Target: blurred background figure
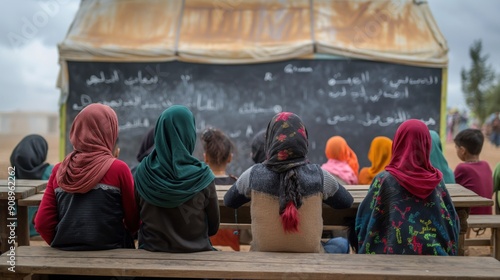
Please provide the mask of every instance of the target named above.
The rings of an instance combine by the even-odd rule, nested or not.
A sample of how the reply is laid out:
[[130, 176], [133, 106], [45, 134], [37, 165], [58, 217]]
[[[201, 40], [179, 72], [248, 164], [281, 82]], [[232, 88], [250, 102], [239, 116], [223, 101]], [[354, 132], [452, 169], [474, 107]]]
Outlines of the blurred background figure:
[[[41, 135], [33, 134], [25, 137], [19, 142], [12, 152], [10, 159], [10, 163], [12, 167], [15, 167], [15, 175], [16, 179], [48, 180], [54, 166], [46, 162], [48, 150], [48, 145], [46, 140]], [[35, 205], [28, 207], [28, 219], [30, 227], [30, 237], [38, 235], [34, 227], [33, 220], [38, 209]]]
[[326, 144], [325, 153], [328, 161], [321, 166], [322, 169], [329, 172], [331, 174], [339, 181], [339, 183], [344, 185], [346, 184], [350, 185], [358, 183], [358, 173], [359, 165], [357, 157], [353, 150], [350, 148], [344, 138], [340, 136], [334, 136], [329, 139]]
[[370, 184], [375, 176], [379, 173], [384, 170], [385, 166], [390, 162], [392, 154], [392, 141], [389, 137], [380, 136], [374, 138], [371, 144], [370, 149], [368, 154], [368, 158], [372, 164], [371, 167], [366, 167], [361, 169], [359, 175], [359, 184]]
[[266, 160], [265, 147], [265, 136], [266, 130], [262, 130], [256, 134], [252, 140], [251, 145], [251, 156], [254, 163], [261, 163]]
[[[136, 157], [136, 158], [139, 164], [147, 155], [149, 155], [155, 146], [154, 143], [154, 128], [151, 128], [144, 137], [141, 143], [141, 145]], [[133, 173], [134, 175], [138, 165], [135, 165], [135, 166], [131, 168], [132, 175]]]

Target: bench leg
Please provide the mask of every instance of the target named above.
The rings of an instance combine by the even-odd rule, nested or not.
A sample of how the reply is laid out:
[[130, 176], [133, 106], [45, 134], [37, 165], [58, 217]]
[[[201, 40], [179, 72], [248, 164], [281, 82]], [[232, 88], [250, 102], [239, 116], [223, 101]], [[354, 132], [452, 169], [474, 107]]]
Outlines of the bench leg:
[[462, 208], [460, 209], [456, 209], [459, 217], [460, 223], [459, 243], [458, 246], [458, 255], [460, 256], [464, 256], [465, 254], [465, 234], [467, 233], [468, 229], [468, 225], [467, 220], [469, 216], [469, 213], [470, 209], [468, 208]]
[[30, 244], [30, 237], [29, 226], [31, 223], [31, 221], [28, 221], [28, 207], [26, 206], [18, 206], [17, 211], [18, 225], [17, 232], [16, 232], [18, 236], [18, 245], [21, 246], [29, 246]]
[[500, 229], [496, 228], [493, 228], [491, 229], [492, 233], [492, 247], [493, 257], [500, 261]]

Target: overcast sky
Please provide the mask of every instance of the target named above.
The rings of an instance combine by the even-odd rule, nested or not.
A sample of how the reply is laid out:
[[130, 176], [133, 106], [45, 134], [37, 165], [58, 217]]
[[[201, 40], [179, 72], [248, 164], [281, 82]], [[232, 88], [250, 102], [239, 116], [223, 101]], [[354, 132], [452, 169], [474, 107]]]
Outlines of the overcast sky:
[[[55, 86], [59, 69], [58, 61], [57, 44], [62, 41], [79, 6], [79, 1], [73, 0], [48, 0], [44, 1], [26, 0], [6, 1], [0, 11], [0, 111], [29, 110], [57, 112], [58, 106], [59, 91]], [[449, 50], [448, 106], [452, 107], [465, 108], [461, 90], [460, 77], [460, 69], [464, 67], [470, 67], [470, 59], [468, 55], [468, 50], [473, 41], [477, 39], [482, 39], [485, 53], [489, 54], [489, 61], [500, 76], [500, 0], [428, 0], [430, 6], [438, 25], [448, 42]], [[39, 23], [30, 30], [26, 26], [33, 23], [34, 18]], [[19, 36], [24, 33], [29, 37]]]

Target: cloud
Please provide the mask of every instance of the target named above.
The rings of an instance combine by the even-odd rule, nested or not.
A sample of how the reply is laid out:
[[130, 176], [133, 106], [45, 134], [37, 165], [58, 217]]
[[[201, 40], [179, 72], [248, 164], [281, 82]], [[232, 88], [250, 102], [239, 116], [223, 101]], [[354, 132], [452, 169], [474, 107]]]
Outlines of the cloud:
[[70, 25], [79, 6], [79, 1], [59, 0], [45, 0], [41, 1], [27, 0], [21, 1], [9, 1], [9, 4], [4, 4], [9, 7], [0, 12], [0, 45], [7, 46], [11, 48], [20, 48], [34, 40], [39, 40], [44, 44], [48, 46], [53, 46], [62, 41]]
[[58, 54], [56, 48], [44, 45], [40, 40], [32, 40], [25, 46], [15, 51], [5, 46], [0, 46], [0, 74], [0, 82], [2, 89], [0, 107], [0, 111], [13, 111], [17, 110], [28, 111], [50, 111], [55, 112], [58, 108], [59, 91], [56, 87], [56, 81], [59, 69], [58, 62]]

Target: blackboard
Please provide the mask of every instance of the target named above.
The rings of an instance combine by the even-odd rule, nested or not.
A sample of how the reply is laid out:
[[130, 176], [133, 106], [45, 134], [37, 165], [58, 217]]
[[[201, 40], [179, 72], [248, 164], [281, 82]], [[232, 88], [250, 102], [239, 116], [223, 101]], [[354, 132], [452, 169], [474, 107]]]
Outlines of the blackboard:
[[[359, 60], [344, 60], [317, 59], [313, 60], [292, 60], [269, 63], [238, 65], [221, 65], [174, 62], [124, 63], [90, 62], [68, 62], [69, 80], [69, 93], [66, 104], [66, 140], [73, 119], [82, 108], [92, 102], [99, 102], [113, 107], [119, 117], [121, 158], [131, 166], [138, 164], [135, 159], [142, 137], [155, 123], [160, 113], [173, 104], [187, 105], [195, 115], [198, 134], [210, 126], [220, 128], [234, 140], [237, 149], [233, 162], [228, 166], [229, 173], [238, 175], [252, 164], [250, 156], [250, 142], [255, 133], [265, 128], [272, 116], [281, 111], [294, 112], [302, 118], [309, 133], [310, 141], [309, 160], [320, 164], [326, 161], [323, 149], [328, 138], [334, 135], [342, 135], [359, 157], [360, 167], [369, 166], [367, 154], [371, 141], [375, 136], [384, 135], [392, 139], [397, 128], [404, 120], [411, 118], [421, 119], [432, 129], [439, 131], [440, 118], [442, 70], [438, 68], [428, 68]], [[198, 139], [195, 155], [202, 160], [201, 144]], [[72, 150], [71, 144], [66, 141], [66, 153]]]

